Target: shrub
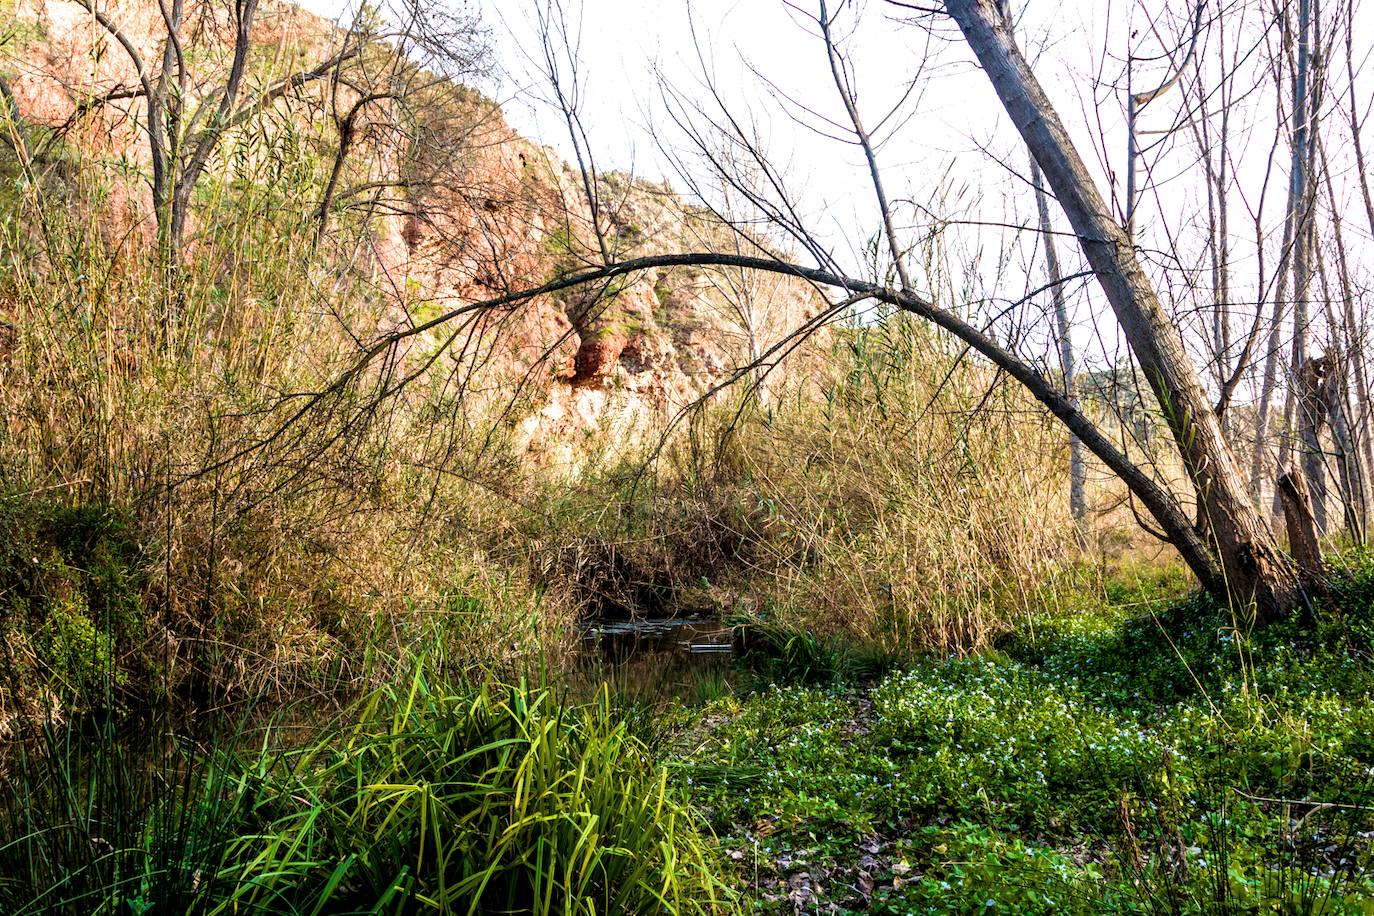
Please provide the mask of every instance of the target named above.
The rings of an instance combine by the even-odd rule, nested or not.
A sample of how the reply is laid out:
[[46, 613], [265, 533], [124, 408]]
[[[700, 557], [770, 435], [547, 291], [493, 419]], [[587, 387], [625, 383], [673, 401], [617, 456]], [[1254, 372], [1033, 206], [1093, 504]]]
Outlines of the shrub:
[[[5, 656], [6, 691], [12, 703], [18, 698], [32, 699], [44, 690], [68, 706], [80, 709], [99, 697], [109, 687], [126, 687], [130, 675], [146, 677], [156, 662], [143, 654], [146, 629], [144, 602], [148, 557], [127, 513], [102, 505], [71, 506], [19, 496], [0, 498], [0, 597], [9, 649]], [[9, 707], [0, 713], [13, 716], [17, 710]]]
[[605, 697], [591, 706], [565, 706], [547, 689], [495, 685], [453, 693], [433, 686], [418, 672], [406, 692], [381, 691], [355, 711], [357, 721], [333, 738], [285, 759], [268, 773], [269, 794], [280, 811], [272, 822], [272, 850], [310, 850], [310, 880], [281, 889], [257, 855], [240, 872], [239, 888], [258, 887], [245, 901], [283, 896], [334, 911], [372, 911], [393, 901], [423, 902], [429, 912], [466, 913], [533, 909], [539, 912], [709, 912], [717, 908], [719, 891], [710, 869], [711, 855], [684, 806], [640, 743], [612, 713]]
[[419, 672], [406, 693], [381, 692], [358, 710], [358, 721], [333, 742], [307, 752], [276, 773], [281, 799], [309, 799], [306, 809], [288, 812], [277, 821], [325, 864], [326, 886], [310, 893], [329, 893], [331, 909], [370, 908], [390, 899], [424, 900], [437, 913], [459, 913], [533, 909], [544, 912], [708, 912], [717, 898], [708, 848], [697, 836], [692, 819], [639, 742], [614, 717], [606, 700], [584, 707], [563, 706], [549, 690], [503, 685], [453, 693], [431, 687]]

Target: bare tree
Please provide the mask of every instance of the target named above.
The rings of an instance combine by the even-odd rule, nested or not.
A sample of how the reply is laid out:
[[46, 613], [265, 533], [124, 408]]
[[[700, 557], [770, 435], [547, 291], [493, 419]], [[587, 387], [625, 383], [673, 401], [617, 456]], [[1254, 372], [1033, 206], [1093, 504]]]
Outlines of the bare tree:
[[[1314, 518], [1320, 534], [1326, 530], [1326, 488], [1319, 433], [1321, 419], [1311, 411], [1317, 403], [1305, 389], [1316, 371], [1307, 364], [1311, 358], [1311, 317], [1309, 298], [1312, 283], [1313, 233], [1312, 155], [1315, 149], [1312, 135], [1314, 124], [1312, 52], [1313, 0], [1298, 0], [1297, 47], [1292, 83], [1292, 154], [1288, 219], [1292, 220], [1294, 247], [1293, 261], [1294, 325], [1291, 362], [1292, 376], [1297, 384], [1291, 385], [1286, 415], [1291, 418], [1295, 405], [1302, 446], [1303, 468], [1308, 480]], [[1279, 465], [1284, 466], [1293, 439], [1285, 437]]]
[[[425, 196], [440, 186], [452, 190], [453, 178], [486, 120], [498, 117], [495, 104], [485, 103], [466, 83], [487, 73], [489, 53], [487, 37], [475, 18], [411, 0], [383, 8], [365, 7], [358, 9], [343, 41], [358, 48], [352, 59], [332, 69], [322, 103], [324, 114], [333, 127], [335, 139], [327, 178], [316, 209], [315, 240], [322, 240], [336, 211], [355, 207], [397, 215], [422, 215]], [[346, 184], [354, 157], [366, 162], [364, 173]]]
[[1229, 586], [1244, 600], [1254, 600], [1264, 615], [1282, 614], [1300, 601], [1295, 567], [1280, 549], [1268, 522], [1251, 504], [1240, 470], [1177, 329], [1169, 320], [1136, 257], [1128, 233], [1114, 220], [1050, 102], [1024, 60], [1003, 17], [990, 0], [946, 0], [946, 10], [957, 23], [1015, 125], [1040, 166], [1071, 224], [1156, 398], [1164, 410], [1184, 465], [1206, 512], [1217, 555]]
[[[1029, 156], [1030, 181], [1034, 193], [1040, 243], [1043, 247], [1047, 278], [1054, 311], [1054, 334], [1066, 397], [1078, 405], [1078, 386], [1072, 330], [1057, 242], [1050, 209], [1049, 196], [1038, 164], [1033, 156]], [[1068, 437], [1070, 472], [1070, 507], [1080, 544], [1084, 540], [1087, 510], [1086, 499], [1086, 481], [1087, 471], [1081, 442], [1072, 434]], [[1004, 0], [1000, 0], [999, 8], [1010, 29], [1014, 29], [1014, 21]]]
[[[1044, 248], [1047, 276], [1054, 308], [1056, 340], [1065, 393], [1072, 403], [1078, 404], [1077, 380], [1070, 320], [1064, 289], [1064, 279], [1060, 264], [1048, 199], [1039, 167], [1032, 156], [1030, 163], [1030, 172], [1036, 200], [1037, 216]], [[1069, 435], [1070, 461], [1070, 509], [1079, 529], [1080, 539], [1086, 512], [1086, 465], [1084, 460], [1082, 444], [1075, 436]]]
[[[349, 41], [311, 67], [293, 73], [257, 91], [244, 92], [254, 43], [253, 30], [259, 0], [229, 0], [224, 11], [232, 34], [227, 72], [203, 73], [188, 62], [185, 45], [188, 22], [185, 0], [159, 0], [164, 27], [160, 62], [152, 66], [144, 57], [134, 39], [93, 0], [72, 0], [84, 7], [123, 50], [135, 72], [138, 89], [132, 95], [143, 98], [146, 114], [144, 129], [151, 169], [150, 187], [157, 228], [158, 251], [170, 271], [175, 272], [180, 262], [194, 191], [227, 131], [240, 126], [278, 100], [308, 84], [323, 79], [360, 52], [358, 42]], [[118, 89], [99, 98], [102, 103], [132, 96]], [[203, 15], [216, 16], [220, 11], [207, 5], [197, 10]]]
[[1136, 92], [1131, 84], [1135, 54], [1127, 54], [1127, 132], [1128, 144], [1126, 170], [1125, 228], [1129, 237], [1134, 235], [1138, 196], [1137, 185], [1140, 151], [1138, 121], [1139, 114], [1149, 105], [1169, 92], [1179, 81], [1193, 61], [1202, 29], [1206, 0], [1198, 0], [1186, 51], [1181, 62], [1172, 67], [1171, 73], [1154, 88], [1143, 92]]

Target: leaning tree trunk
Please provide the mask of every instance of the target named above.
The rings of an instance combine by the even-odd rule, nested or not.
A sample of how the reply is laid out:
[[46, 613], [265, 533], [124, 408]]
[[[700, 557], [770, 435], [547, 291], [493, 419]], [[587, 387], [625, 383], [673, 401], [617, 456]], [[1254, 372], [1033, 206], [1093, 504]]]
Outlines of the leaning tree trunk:
[[1261, 616], [1274, 618], [1300, 605], [1302, 594], [1295, 567], [1279, 547], [1271, 527], [1250, 502], [1245, 482], [1175, 326], [1168, 318], [1140, 265], [1126, 233], [1114, 219], [1052, 105], [1021, 54], [993, 0], [946, 0], [945, 7], [958, 25], [1045, 176], [1076, 233], [1133, 352], [1164, 411], [1188, 475], [1207, 514], [1214, 545], [1233, 602], [1253, 603]]
[[[1065, 395], [1073, 404], [1078, 405], [1074, 353], [1070, 332], [1069, 316], [1063, 288], [1063, 279], [1051, 220], [1047, 194], [1043, 186], [1039, 169], [1032, 156], [1030, 165], [1032, 182], [1035, 193], [1038, 217], [1055, 315], [1055, 324]], [[1086, 514], [1086, 467], [1083, 454], [1083, 446], [1078, 437], [1070, 433], [1069, 438], [1070, 468], [1070, 505], [1078, 541], [1083, 542]]]

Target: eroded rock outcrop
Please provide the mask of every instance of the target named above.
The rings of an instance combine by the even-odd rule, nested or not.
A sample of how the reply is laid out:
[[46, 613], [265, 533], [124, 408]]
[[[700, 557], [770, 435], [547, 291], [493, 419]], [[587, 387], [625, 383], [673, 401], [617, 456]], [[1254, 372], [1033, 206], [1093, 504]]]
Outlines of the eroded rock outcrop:
[[[588, 441], [629, 441], [659, 426], [746, 365], [783, 334], [802, 325], [821, 304], [811, 288], [785, 278], [683, 268], [650, 273], [469, 312], [462, 319], [410, 342], [423, 351], [438, 334], [455, 333], [449, 369], [483, 379], [471, 388], [492, 404], [520, 402], [519, 446], [540, 463], [576, 465]], [[596, 219], [581, 176], [549, 150], [513, 132], [496, 106], [470, 91], [444, 113], [450, 146], [423, 181], [403, 181], [416, 156], [372, 137], [347, 163], [359, 181], [389, 186], [391, 196], [367, 223], [378, 286], [395, 301], [382, 332], [527, 289], [604, 260], [716, 247], [729, 251], [735, 242], [730, 230], [665, 187], [612, 172], [595, 180]], [[147, 166], [139, 98], [112, 101], [87, 117], [99, 120], [91, 129], [73, 129], [73, 114], [88, 100], [138, 85], [129, 57], [83, 6], [73, 0], [19, 0], [13, 11], [15, 35], [2, 63], [21, 116], [36, 127], [68, 129], [70, 143], [99, 145], [137, 167]], [[285, 2], [263, 2], [254, 30], [254, 41], [303, 71], [342, 40], [337, 28]], [[160, 61], [166, 33], [156, 0], [105, 0], [100, 7], [148, 61]], [[204, 85], [212, 85], [214, 68], [225, 66], [229, 24], [208, 4], [189, 4], [200, 18], [191, 33]], [[134, 233], [150, 238], [153, 223], [145, 189], [131, 181], [121, 210]], [[769, 388], [810, 375], [816, 363], [804, 352], [792, 357], [792, 370], [768, 375]], [[281, 103], [276, 117], [321, 118], [324, 107]], [[309, 123], [326, 141], [330, 122]], [[300, 92], [320, 94], [314, 82]]]

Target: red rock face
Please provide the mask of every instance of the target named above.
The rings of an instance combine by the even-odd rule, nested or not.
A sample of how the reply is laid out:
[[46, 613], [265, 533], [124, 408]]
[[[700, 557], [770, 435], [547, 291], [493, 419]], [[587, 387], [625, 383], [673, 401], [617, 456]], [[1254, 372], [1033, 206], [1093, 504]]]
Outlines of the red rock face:
[[628, 338], [622, 333], [610, 333], [603, 336], [582, 339], [575, 357], [574, 375], [570, 381], [575, 385], [596, 384], [605, 384], [613, 375], [621, 355], [626, 348]]
[[[807, 286], [784, 278], [712, 275], [709, 271], [673, 270], [625, 279], [620, 287], [528, 299], [481, 314], [453, 354], [447, 371], [484, 373], [491, 383], [476, 387], [500, 393], [542, 385], [547, 398], [524, 425], [526, 443], [534, 455], [562, 453], [592, 432], [627, 436], [672, 415], [744, 364], [752, 347], [756, 353], [816, 312], [819, 299]], [[409, 191], [403, 206], [373, 219], [369, 252], [390, 310], [377, 332], [406, 326], [417, 319], [536, 286], [600, 258], [600, 249], [579, 175], [545, 148], [515, 134], [496, 107], [473, 94], [442, 175], [423, 191]], [[35, 37], [1, 50], [23, 114], [32, 121], [55, 126], [68, 118], [79, 100], [137, 80], [126, 55], [74, 0], [18, 0], [17, 15]], [[711, 232], [709, 216], [692, 208], [666, 188], [612, 173], [603, 177], [601, 234], [619, 258], [701, 248]], [[339, 40], [334, 26], [280, 0], [263, 0], [254, 35], [263, 48], [289, 48], [290, 67], [305, 69]], [[147, 166], [141, 99], [111, 104], [71, 136], [72, 142]], [[101, 9], [124, 28], [146, 61], [159, 62], [165, 34], [156, 0], [102, 0]], [[105, 217], [122, 223], [126, 240], [152, 236], [146, 184], [133, 179], [112, 189]], [[229, 44], [228, 24], [207, 12], [193, 33], [199, 81], [215, 86]], [[399, 157], [380, 130], [366, 135], [352, 161], [360, 176], [375, 180], [399, 173]], [[811, 377], [818, 369], [817, 349], [792, 356], [792, 371], [770, 374], [770, 384]], [[306, 129], [331, 137], [321, 105], [274, 109], [274, 116], [315, 117]], [[424, 353], [429, 341], [415, 338], [410, 346]]]

